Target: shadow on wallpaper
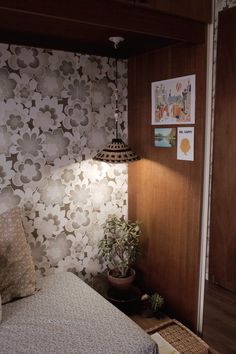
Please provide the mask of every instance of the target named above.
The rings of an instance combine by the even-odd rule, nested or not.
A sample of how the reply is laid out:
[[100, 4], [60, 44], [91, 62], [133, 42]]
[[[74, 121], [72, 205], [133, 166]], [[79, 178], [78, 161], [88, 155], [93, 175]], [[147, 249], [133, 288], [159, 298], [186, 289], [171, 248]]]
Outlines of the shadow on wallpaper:
[[[91, 276], [103, 270], [104, 266], [97, 253], [97, 243], [103, 234], [101, 226], [109, 214], [127, 215], [127, 164], [111, 165], [92, 161], [96, 151], [112, 139], [114, 131], [113, 111], [114, 107], [113, 89], [115, 84], [114, 59], [79, 54], [0, 44], [0, 213], [18, 205], [22, 208], [23, 222], [31, 248], [38, 275], [46, 275], [53, 272], [70, 270], [89, 280]], [[121, 111], [120, 129], [123, 138], [127, 138], [127, 62], [118, 61], [118, 88], [122, 94], [119, 98], [119, 107]]]

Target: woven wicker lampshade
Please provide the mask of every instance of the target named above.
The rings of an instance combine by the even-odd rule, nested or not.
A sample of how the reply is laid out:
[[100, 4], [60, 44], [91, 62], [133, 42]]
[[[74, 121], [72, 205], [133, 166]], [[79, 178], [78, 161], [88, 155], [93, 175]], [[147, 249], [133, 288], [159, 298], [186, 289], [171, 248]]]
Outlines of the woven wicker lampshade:
[[117, 138], [113, 139], [111, 143], [107, 145], [104, 149], [97, 153], [97, 154], [94, 158], [94, 160], [101, 161], [109, 163], [127, 163], [139, 160], [141, 158], [135, 154], [121, 139]]
[[[118, 104], [118, 100], [117, 77], [117, 58], [116, 60], [116, 89], [114, 93], [115, 95], [115, 111], [114, 115], [115, 119], [115, 138], [102, 150], [97, 153], [93, 160], [106, 162], [109, 163], [127, 163], [136, 161], [141, 158], [135, 154], [118, 136], [118, 119], [119, 115]], [[115, 49], [120, 42], [124, 40], [122, 37], [112, 37], [108, 38], [114, 43]]]

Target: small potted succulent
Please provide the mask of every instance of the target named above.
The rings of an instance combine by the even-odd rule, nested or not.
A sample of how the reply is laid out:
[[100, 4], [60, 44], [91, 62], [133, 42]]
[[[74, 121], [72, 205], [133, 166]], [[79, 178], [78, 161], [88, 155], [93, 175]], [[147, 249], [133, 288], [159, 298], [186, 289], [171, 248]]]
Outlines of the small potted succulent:
[[141, 297], [141, 300], [143, 304], [143, 316], [146, 317], [151, 317], [160, 315], [160, 311], [164, 304], [164, 299], [160, 294], [156, 293], [155, 293], [151, 295], [145, 294]]
[[120, 218], [114, 215], [110, 215], [103, 226], [104, 232], [104, 236], [98, 243], [99, 252], [108, 264], [108, 280], [112, 286], [124, 290], [130, 288], [135, 276], [135, 271], [132, 266], [136, 259], [139, 249], [141, 230], [139, 223], [137, 221], [133, 222], [128, 221], [123, 217]]
[[157, 293], [153, 293], [155, 294], [151, 295], [151, 307], [154, 313], [158, 313], [163, 306], [164, 304], [164, 300], [162, 296]]

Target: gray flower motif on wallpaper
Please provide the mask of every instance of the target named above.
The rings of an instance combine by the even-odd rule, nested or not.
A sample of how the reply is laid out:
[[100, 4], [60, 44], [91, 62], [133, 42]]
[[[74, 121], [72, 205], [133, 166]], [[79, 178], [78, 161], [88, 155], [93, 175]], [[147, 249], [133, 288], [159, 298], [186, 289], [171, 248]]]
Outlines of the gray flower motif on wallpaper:
[[55, 206], [50, 205], [46, 207], [42, 203], [37, 204], [36, 210], [38, 215], [33, 219], [35, 229], [37, 229], [37, 233], [38, 235], [43, 237], [44, 236], [47, 238], [53, 236], [51, 235], [56, 235], [62, 232], [67, 221], [68, 221], [65, 216], [65, 211], [61, 209], [59, 205], [53, 205]]
[[78, 184], [74, 186], [70, 186], [66, 188], [66, 194], [64, 202], [67, 203], [69, 203], [74, 206], [75, 205], [80, 205], [84, 206], [91, 203], [91, 198], [90, 189], [85, 185], [80, 185]]
[[10, 78], [8, 70], [4, 68], [1, 68], [0, 71], [0, 100], [2, 100], [12, 98], [14, 97], [14, 90], [16, 86], [16, 81]]
[[7, 161], [5, 156], [4, 155], [0, 155], [0, 190], [8, 185], [9, 185], [11, 179], [14, 175], [14, 172], [12, 168], [12, 161]]
[[15, 170], [18, 171], [12, 179], [15, 186], [24, 186], [22, 185], [29, 187], [29, 183], [31, 187], [31, 188], [40, 181], [42, 177], [42, 167], [45, 163], [43, 159], [34, 160], [31, 158], [27, 157], [21, 161], [17, 161], [14, 165]]
[[[36, 206], [38, 210], [40, 203], [40, 194], [38, 190], [38, 184], [36, 190], [29, 187], [31, 187], [32, 186], [25, 187], [23, 192], [21, 196], [21, 200], [20, 203], [22, 207], [22, 216], [24, 219], [25, 226], [30, 222], [36, 218], [36, 208]], [[43, 208], [45, 207], [44, 205]]]
[[61, 51], [54, 51], [54, 55], [50, 55], [48, 59], [49, 65], [50, 70], [60, 72], [60, 75], [66, 79], [66, 78], [71, 77], [69, 78], [75, 77], [77, 76], [78, 68], [79, 54], [77, 54]]
[[24, 130], [17, 134], [12, 135], [11, 139], [13, 144], [11, 145], [10, 152], [13, 154], [18, 154], [18, 160], [21, 160], [27, 157], [37, 158], [38, 156], [42, 157], [43, 142], [45, 138], [46, 137], [42, 135], [37, 128], [33, 128], [32, 130], [28, 129], [26, 131]]
[[88, 251], [89, 241], [88, 232], [83, 230], [76, 230], [75, 235], [75, 241], [73, 242], [74, 246], [72, 250], [71, 249], [71, 254], [72, 256], [82, 260], [84, 256], [84, 253]]
[[8, 60], [11, 56], [11, 54], [9, 50], [7, 49], [9, 49], [9, 45], [7, 44], [1, 44], [0, 49], [0, 68], [6, 66]]
[[66, 182], [64, 183], [74, 182], [76, 180], [76, 176], [72, 168], [66, 168], [65, 170], [64, 168], [62, 175], [61, 174], [62, 181]]
[[62, 93], [62, 97], [67, 98], [70, 105], [73, 101], [77, 100], [82, 103], [84, 103], [88, 101], [90, 94], [90, 87], [91, 83], [85, 80], [85, 78], [81, 77], [80, 79], [76, 78], [72, 79], [73, 80], [66, 79], [64, 82], [65, 89]]
[[10, 50], [12, 54], [8, 60], [8, 64], [10, 68], [10, 69], [14, 70], [19, 71], [21, 75], [24, 73], [31, 77], [34, 75], [39, 74], [42, 69], [47, 67], [48, 61], [48, 53], [42, 49], [29, 47], [26, 47], [11, 45]]
[[75, 100], [71, 105], [67, 105], [65, 108], [65, 116], [63, 124], [66, 129], [73, 129], [79, 127], [80, 127], [80, 131], [87, 130], [90, 128], [89, 119], [91, 115], [91, 106], [89, 105], [81, 104], [79, 100]]
[[[97, 242], [100, 238], [100, 236], [98, 232], [93, 233], [88, 231], [84, 232], [80, 230], [76, 232], [76, 241], [73, 240], [73, 236], [68, 238], [73, 242], [73, 246], [71, 249], [71, 257], [72, 259], [76, 259], [80, 261], [84, 271], [85, 271], [86, 267], [85, 266], [85, 260], [86, 258], [93, 259], [97, 259], [99, 264], [97, 269], [101, 269], [104, 270], [104, 265], [101, 260], [101, 257], [98, 255]], [[97, 241], [93, 242], [93, 240], [94, 239]], [[85, 256], [89, 254], [89, 257]], [[93, 235], [93, 237], [90, 236]]]
[[19, 130], [23, 128], [24, 124], [21, 118], [21, 116], [17, 113], [13, 114], [15, 113], [10, 113], [8, 117], [8, 119], [6, 123], [9, 128], [10, 129], [14, 131]]
[[55, 129], [59, 127], [60, 127], [61, 122], [64, 118], [63, 107], [63, 105], [58, 103], [58, 99], [55, 97], [51, 98], [47, 97], [45, 98], [37, 101], [35, 107], [30, 108], [30, 116], [34, 121], [34, 126], [35, 126], [46, 132], [49, 130]]
[[70, 249], [72, 245], [72, 241], [68, 240], [65, 233], [62, 233], [57, 236], [53, 238], [52, 237], [48, 239], [47, 244], [47, 256], [50, 260], [50, 262], [52, 266], [56, 266], [60, 260], [64, 259], [65, 257], [70, 256], [71, 252]]
[[83, 73], [85, 75], [90, 79], [88, 80], [94, 81], [102, 79], [105, 75], [110, 76], [108, 75], [110, 67], [109, 63], [109, 59], [107, 58], [95, 57], [97, 56], [82, 55], [84, 56], [80, 56], [79, 61], [79, 67]]
[[47, 180], [43, 182], [42, 186], [39, 189], [40, 196], [40, 200], [46, 205], [44, 206], [48, 206], [52, 204], [56, 204], [62, 206], [63, 204], [65, 193], [66, 186], [64, 185], [60, 179], [56, 179], [56, 180], [49, 178]]
[[75, 74], [75, 70], [72, 63], [69, 61], [65, 59], [64, 61], [63, 59], [59, 68], [61, 72], [62, 72], [65, 77], [69, 76], [70, 74], [70, 76]]
[[[97, 274], [97, 269], [101, 268], [101, 265], [100, 260], [97, 255], [94, 257], [86, 257], [84, 260], [83, 265], [87, 272], [93, 276]], [[104, 270], [104, 268], [101, 269]]]
[[62, 156], [68, 154], [68, 146], [70, 142], [70, 137], [69, 133], [63, 133], [63, 132], [59, 127], [59, 129], [52, 131], [54, 132], [49, 132], [45, 133], [46, 138], [45, 139], [45, 143], [43, 144], [45, 157], [48, 163], [52, 162], [57, 158]]
[[82, 230], [86, 230], [89, 225], [91, 224], [92, 212], [92, 208], [88, 209], [85, 209], [78, 206], [68, 211], [67, 214], [68, 221], [65, 227], [68, 232], [72, 232], [79, 229]]
[[16, 102], [16, 101], [12, 99], [9, 99], [5, 102], [0, 102], [0, 125], [5, 126], [7, 127], [8, 131], [12, 132], [13, 133], [25, 127], [26, 123], [29, 121], [28, 110], [23, 107], [24, 106]]
[[[92, 158], [98, 150], [114, 137], [114, 99], [113, 94], [115, 86], [115, 59], [14, 45], [0, 44], [0, 213], [19, 205], [22, 211], [22, 220], [32, 252], [36, 270], [38, 275], [45, 275], [57, 272], [70, 270], [89, 281], [93, 275], [104, 270], [105, 265], [98, 253], [97, 245], [103, 234], [102, 226], [109, 214], [123, 215], [127, 216], [127, 166], [122, 164], [114, 166], [93, 161]], [[119, 128], [123, 139], [127, 137], [127, 62], [118, 60], [118, 72], [120, 93], [119, 102], [121, 114]]]
[[[108, 164], [104, 163], [101, 164], [91, 160], [87, 160], [89, 161], [83, 161], [80, 165], [80, 169], [76, 172], [80, 174], [81, 178], [81, 180], [88, 180], [92, 183], [91, 184], [97, 183], [107, 177], [107, 173], [111, 170]], [[120, 167], [122, 166], [121, 164]]]
[[98, 126], [101, 127], [105, 127], [106, 131], [106, 133], [110, 133], [115, 132], [115, 120], [114, 116], [111, 116], [110, 112], [112, 111], [113, 107], [111, 104], [108, 104], [104, 107], [100, 107], [99, 112], [96, 113], [96, 121]]
[[96, 126], [95, 126], [91, 128], [90, 132], [88, 132], [87, 139], [87, 144], [90, 149], [94, 149], [95, 150], [96, 148], [100, 149], [107, 145], [108, 141], [106, 133], [104, 127], [102, 128], [100, 128]]
[[53, 71], [46, 69], [38, 78], [38, 83], [37, 88], [39, 92], [41, 92], [43, 97], [51, 96], [54, 97], [60, 97], [63, 87], [63, 77], [60, 76], [60, 72], [58, 71]]
[[[90, 253], [92, 258], [103, 258], [97, 254], [97, 240], [99, 240], [102, 238], [103, 234], [103, 230], [101, 229], [96, 228], [95, 224], [93, 222], [93, 224], [91, 223], [89, 227], [90, 228], [87, 228], [86, 232], [83, 238], [87, 240], [85, 251]], [[77, 235], [80, 230], [79, 230], [75, 232]]]
[[98, 183], [92, 185], [91, 188], [91, 197], [92, 203], [94, 210], [99, 210], [102, 205], [104, 205], [111, 200], [111, 196], [113, 191], [112, 185], [111, 187], [108, 183], [108, 179], [104, 178], [103, 180]]
[[12, 144], [11, 140], [12, 134], [7, 131], [7, 127], [6, 125], [4, 126], [0, 126], [0, 154], [4, 154], [5, 156], [9, 156], [9, 150]]
[[16, 194], [18, 193], [14, 193], [14, 191], [12, 187], [8, 185], [8, 186], [2, 189], [0, 193], [0, 213], [4, 213], [6, 211], [11, 209], [15, 207], [19, 204], [21, 199], [19, 195]]
[[36, 94], [37, 82], [34, 78], [29, 77], [28, 75], [23, 73], [20, 77], [18, 74], [12, 74], [11, 77], [15, 80], [17, 84], [14, 90], [14, 98], [15, 102], [24, 104], [24, 106], [28, 108], [32, 106], [35, 95]]
[[40, 241], [36, 241], [34, 244], [34, 242], [28, 243], [30, 244], [32, 256], [35, 262], [40, 263], [44, 260], [44, 258], [46, 255], [47, 254], [46, 249], [46, 245], [41, 243]]
[[99, 108], [108, 104], [111, 102], [111, 98], [113, 93], [114, 86], [110, 83], [109, 84], [108, 79], [104, 78], [98, 81], [95, 81], [92, 87], [91, 97], [92, 101], [92, 106], [95, 111], [98, 110], [99, 110]]
[[[86, 137], [82, 136], [81, 135], [81, 139], [79, 141], [76, 139], [72, 139], [74, 140], [70, 141], [70, 144], [68, 148], [68, 154], [78, 162], [82, 162], [81, 161], [86, 159], [86, 153], [87, 149], [85, 148], [86, 144]], [[89, 157], [89, 153], [88, 151], [88, 155]]]

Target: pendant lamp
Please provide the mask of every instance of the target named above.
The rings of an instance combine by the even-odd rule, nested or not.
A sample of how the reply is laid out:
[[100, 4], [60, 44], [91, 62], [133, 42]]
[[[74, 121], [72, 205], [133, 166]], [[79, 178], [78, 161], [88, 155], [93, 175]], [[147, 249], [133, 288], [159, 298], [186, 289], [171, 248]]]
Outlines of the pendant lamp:
[[[118, 101], [118, 96], [117, 73], [117, 57], [115, 64], [116, 76], [116, 81], [115, 79], [116, 88], [114, 92], [115, 100], [115, 110], [114, 114], [115, 122], [115, 138], [112, 139], [112, 142], [107, 145], [103, 150], [99, 151], [93, 159], [97, 161], [101, 161], [109, 163], [127, 163], [139, 160], [141, 158], [134, 152], [119, 138], [118, 133], [118, 120], [119, 116]], [[110, 37], [109, 40], [113, 42], [116, 50], [120, 42], [125, 39], [121, 37]]]

